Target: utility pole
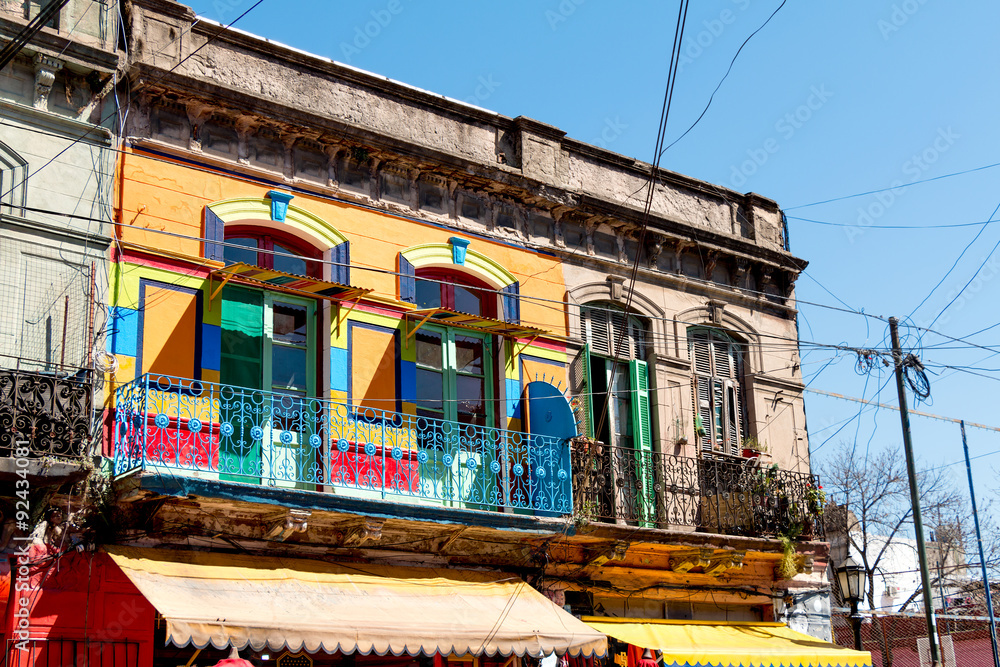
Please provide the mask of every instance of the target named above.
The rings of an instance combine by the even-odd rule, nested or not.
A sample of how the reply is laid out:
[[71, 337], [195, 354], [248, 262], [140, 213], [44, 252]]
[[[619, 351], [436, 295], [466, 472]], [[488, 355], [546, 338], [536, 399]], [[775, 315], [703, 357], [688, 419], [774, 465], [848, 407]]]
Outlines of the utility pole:
[[903, 356], [900, 348], [897, 318], [891, 317], [889, 321], [903, 437], [903, 442], [908, 474], [915, 532], [920, 569], [931, 662], [934, 667], [941, 665], [939, 654], [938, 641], [933, 602], [933, 594], [930, 581], [917, 483], [904, 381]]
[[963, 419], [960, 423], [962, 440], [968, 476], [970, 495], [981, 567], [985, 592], [985, 597], [990, 623], [990, 635], [994, 666], [1000, 667], [1000, 653], [998, 647], [996, 629], [989, 577], [988, 577], [986, 561], [983, 548], [976, 504], [968, 445], [966, 437], [965, 423]]

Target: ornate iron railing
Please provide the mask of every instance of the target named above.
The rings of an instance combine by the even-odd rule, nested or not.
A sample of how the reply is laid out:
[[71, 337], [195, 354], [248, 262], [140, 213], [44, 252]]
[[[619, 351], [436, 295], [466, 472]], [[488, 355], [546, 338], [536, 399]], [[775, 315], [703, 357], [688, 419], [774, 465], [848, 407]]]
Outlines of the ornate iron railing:
[[573, 508], [569, 444], [551, 437], [347, 405], [340, 402], [149, 374], [118, 388], [115, 397], [115, 470], [118, 475], [140, 467], [223, 480], [317, 491], [348, 490], [350, 495], [378, 499], [386, 497], [490, 511], [509, 509], [556, 515], [570, 514]]
[[823, 534], [821, 507], [818, 502], [819, 477], [760, 465], [757, 459], [695, 458], [607, 446], [589, 441], [579, 441], [573, 450], [574, 490], [577, 516], [591, 521], [663, 528], [690, 528], [729, 535], [811, 537]]
[[10, 457], [26, 444], [29, 459], [47, 456], [78, 458], [86, 455], [91, 441], [93, 385], [85, 371], [73, 376], [59, 376], [42, 372], [0, 369], [0, 457]]

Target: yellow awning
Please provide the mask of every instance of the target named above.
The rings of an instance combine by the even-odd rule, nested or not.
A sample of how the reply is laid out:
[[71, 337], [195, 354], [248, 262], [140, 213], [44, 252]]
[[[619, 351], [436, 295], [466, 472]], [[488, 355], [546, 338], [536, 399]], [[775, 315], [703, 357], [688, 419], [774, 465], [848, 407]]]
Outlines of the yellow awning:
[[663, 663], [669, 667], [801, 667], [872, 667], [871, 654], [841, 647], [792, 630], [782, 623], [729, 623], [594, 617], [583, 617], [586, 623], [602, 633], [633, 645], [663, 651]]
[[166, 621], [167, 640], [178, 646], [243, 647], [315, 651], [407, 654], [544, 655], [554, 652], [575, 655], [604, 655], [607, 638], [563, 610], [518, 578], [464, 570], [336, 564], [310, 560], [107, 546], [107, 552]]

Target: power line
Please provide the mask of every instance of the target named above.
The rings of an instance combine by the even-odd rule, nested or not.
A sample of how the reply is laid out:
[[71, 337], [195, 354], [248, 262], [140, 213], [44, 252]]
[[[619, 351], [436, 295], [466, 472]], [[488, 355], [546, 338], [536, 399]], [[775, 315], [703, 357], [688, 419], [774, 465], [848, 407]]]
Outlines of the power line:
[[861, 225], [857, 223], [842, 223], [819, 220], [794, 216], [787, 216], [788, 219], [796, 220], [809, 223], [835, 227], [848, 228], [878, 229], [895, 230], [921, 230], [946, 229], [970, 227], [980, 225], [989, 224], [997, 220], [992, 220], [964, 223], [929, 225]]
[[[880, 403], [875, 401], [817, 389], [805, 387], [803, 391], [849, 401], [861, 403], [881, 408], [898, 411], [899, 407], [895, 405]], [[962, 419], [949, 417], [921, 411], [909, 409], [910, 414], [951, 423], [959, 423], [963, 421]], [[991, 426], [967, 421], [965, 421], [967, 427], [996, 432], [1000, 432], [1000, 427]]]
[[763, 23], [746, 38], [737, 51], [731, 60], [726, 72], [713, 91], [705, 107], [693, 123], [679, 136], [670, 144], [664, 148], [657, 156], [657, 164], [661, 155], [686, 136], [700, 122], [707, 112], [720, 88], [731, 72], [740, 54], [749, 41], [766, 26], [785, 5], [788, 0], [783, 0], [780, 4]]
[[1000, 166], [1000, 162], [925, 179], [918, 180], [903, 184], [857, 193], [805, 204], [788, 207], [784, 207], [783, 211], [787, 211], [814, 206], [888, 191], [892, 190], [896, 190], [920, 184], [966, 174]]
[[[121, 111], [116, 107], [113, 111], [91, 127], [87, 131], [75, 138], [72, 142], [57, 153], [40, 167], [24, 177], [19, 183], [13, 184], [9, 190], [0, 194], [0, 200], [4, 199], [11, 193], [54, 162], [74, 146], [85, 139], [97, 130], [106, 130], [102, 125]], [[146, 85], [154, 86], [161, 81], [178, 67], [201, 50], [213, 42], [230, 28], [261, 4], [265, 0], [257, 0], [256, 2], [227, 25], [223, 26], [202, 44], [187, 55], [153, 81]], [[180, 36], [172, 40], [180, 39]]]

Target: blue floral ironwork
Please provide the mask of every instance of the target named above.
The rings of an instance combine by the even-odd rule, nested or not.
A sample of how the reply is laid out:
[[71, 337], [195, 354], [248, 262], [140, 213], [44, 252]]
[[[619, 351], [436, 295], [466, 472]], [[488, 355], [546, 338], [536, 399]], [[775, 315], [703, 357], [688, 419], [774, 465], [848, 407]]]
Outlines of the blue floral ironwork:
[[569, 445], [555, 438], [367, 408], [360, 410], [331, 400], [306, 398], [199, 381], [147, 374], [115, 390], [115, 470], [119, 473], [148, 466], [170, 469], [173, 473], [218, 472], [221, 480], [319, 491], [327, 487], [366, 498], [402, 498], [417, 502], [491, 511], [518, 509], [558, 516], [573, 513], [571, 480], [563, 469], [568, 467]]

